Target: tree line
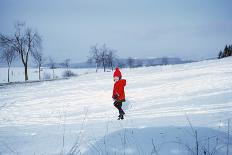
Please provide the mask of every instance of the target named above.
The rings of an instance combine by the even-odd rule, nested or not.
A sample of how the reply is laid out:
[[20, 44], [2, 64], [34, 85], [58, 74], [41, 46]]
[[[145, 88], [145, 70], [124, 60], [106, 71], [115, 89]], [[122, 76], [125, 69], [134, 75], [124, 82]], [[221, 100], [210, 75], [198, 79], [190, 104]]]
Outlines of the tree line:
[[98, 72], [98, 68], [101, 67], [103, 67], [105, 73], [107, 67], [111, 68], [112, 72], [117, 61], [117, 57], [116, 53], [117, 51], [113, 49], [106, 46], [106, 44], [101, 45], [103, 46], [94, 45], [90, 47], [90, 55], [88, 59], [88, 63], [95, 63], [96, 68], [96, 72]]
[[[131, 68], [135, 68], [145, 66], [153, 66], [158, 65], [155, 61], [154, 59], [145, 59], [147, 60], [132, 58], [134, 57], [129, 57], [125, 59], [120, 59], [117, 54], [117, 50], [113, 49], [109, 47], [105, 44], [99, 46], [97, 43], [96, 45], [90, 46], [88, 61], [87, 62], [91, 64], [95, 64], [96, 71], [97, 73], [99, 68], [103, 68], [104, 72], [106, 71], [106, 68], [110, 68], [113, 72], [113, 70], [115, 67], [126, 68], [126, 67]], [[165, 65], [169, 64], [167, 56], [162, 58], [160, 58], [160, 62], [159, 65]]]
[[229, 46], [226, 45], [223, 51], [220, 51], [218, 55], [218, 59], [220, 59], [226, 57], [232, 56], [232, 45], [227, 45]]
[[[53, 71], [53, 79], [55, 79], [56, 78], [54, 72], [57, 67], [56, 68], [57, 64], [52, 58], [47, 59], [44, 55], [42, 51], [42, 38], [39, 33], [30, 27], [25, 24], [25, 22], [17, 22], [14, 26], [14, 30], [13, 34], [9, 35], [4, 34], [0, 34], [0, 61], [6, 63], [8, 68], [7, 72], [7, 81], [10, 82], [10, 70], [13, 62], [17, 60], [20, 60], [24, 67], [24, 78], [26, 82], [29, 78], [28, 77], [28, 65], [30, 58], [32, 58], [32, 62], [38, 67], [38, 77], [40, 81], [41, 79], [41, 68], [46, 62], [48, 67], [49, 66]], [[63, 74], [63, 77], [75, 76], [73, 75], [76, 75], [69, 70], [70, 66], [70, 59], [65, 59], [63, 63], [60, 63], [60, 66], [65, 67], [66, 69]]]
[[43, 60], [42, 49], [42, 40], [40, 35], [36, 31], [29, 27], [27, 27], [25, 23], [21, 22], [17, 22], [14, 27], [15, 32], [11, 35], [0, 34], [0, 48], [1, 52], [0, 56], [2, 61], [6, 62], [6, 63], [8, 67], [8, 82], [10, 81], [9, 78], [9, 74], [12, 63], [16, 58], [20, 59], [24, 67], [24, 76], [26, 82], [28, 79], [28, 67], [29, 57], [32, 56], [37, 64], [38, 64], [40, 70], [40, 68]]

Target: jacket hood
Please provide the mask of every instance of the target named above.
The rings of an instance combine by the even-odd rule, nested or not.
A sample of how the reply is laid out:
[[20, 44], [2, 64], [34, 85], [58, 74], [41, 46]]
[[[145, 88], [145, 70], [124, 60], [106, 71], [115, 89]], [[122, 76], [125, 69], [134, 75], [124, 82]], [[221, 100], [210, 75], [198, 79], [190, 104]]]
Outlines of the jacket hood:
[[124, 79], [122, 79], [120, 80], [124, 87], [125, 85], [126, 87], [126, 80]]

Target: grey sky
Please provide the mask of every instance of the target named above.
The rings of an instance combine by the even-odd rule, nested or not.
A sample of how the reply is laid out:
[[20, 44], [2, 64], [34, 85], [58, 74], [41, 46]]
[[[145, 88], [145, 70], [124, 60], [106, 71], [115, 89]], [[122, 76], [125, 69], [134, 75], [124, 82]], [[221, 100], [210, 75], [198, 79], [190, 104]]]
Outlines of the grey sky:
[[71, 58], [72, 62], [77, 62], [86, 61], [89, 51], [90, 45], [106, 43], [108, 46], [117, 50], [119, 56], [124, 58], [129, 56], [138, 57], [156, 57], [167, 56], [198, 59], [213, 57], [227, 44], [232, 44], [232, 0], [134, 0], [36, 0], [0, 0], [0, 33], [10, 34], [13, 30], [13, 26], [16, 21], [25, 21], [27, 25], [36, 29], [43, 37], [43, 49], [47, 56], [55, 57], [56, 61], [61, 61], [66, 58]]

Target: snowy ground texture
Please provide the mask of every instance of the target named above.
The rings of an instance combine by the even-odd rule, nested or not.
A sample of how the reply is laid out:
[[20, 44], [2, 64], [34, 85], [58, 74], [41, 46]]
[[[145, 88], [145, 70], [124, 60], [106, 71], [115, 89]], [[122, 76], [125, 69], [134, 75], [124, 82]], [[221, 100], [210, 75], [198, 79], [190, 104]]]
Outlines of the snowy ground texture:
[[0, 155], [14, 154], [25, 155], [53, 155], [64, 154], [101, 155], [148, 155], [152, 154], [157, 155], [189, 155], [196, 154], [196, 147], [195, 134], [197, 131], [197, 138], [199, 146], [199, 155], [207, 154], [222, 155], [226, 155], [227, 143], [229, 143], [229, 154], [232, 154], [232, 141], [227, 141], [227, 121], [232, 115], [232, 57], [220, 60], [213, 60], [187, 64], [177, 65], [151, 67], [134, 69], [122, 69], [123, 77], [127, 79], [126, 94], [127, 101], [123, 106], [126, 113], [124, 121], [117, 121], [118, 114], [112, 103], [111, 94], [113, 85], [112, 72], [86, 74], [66, 80], [51, 81], [38, 83], [31, 83], [15, 85], [9, 85], [0, 87]]

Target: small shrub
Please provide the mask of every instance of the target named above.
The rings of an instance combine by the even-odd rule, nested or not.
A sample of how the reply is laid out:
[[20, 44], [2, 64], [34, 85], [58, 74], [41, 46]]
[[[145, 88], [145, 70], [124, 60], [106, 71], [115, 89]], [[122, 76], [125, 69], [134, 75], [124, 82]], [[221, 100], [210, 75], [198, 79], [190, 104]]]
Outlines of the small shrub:
[[66, 70], [63, 72], [63, 76], [64, 78], [69, 77], [73, 77], [78, 75], [74, 73], [70, 70]]

